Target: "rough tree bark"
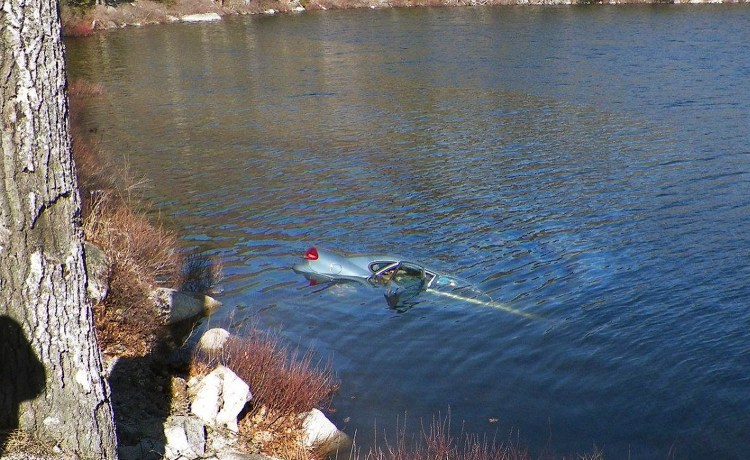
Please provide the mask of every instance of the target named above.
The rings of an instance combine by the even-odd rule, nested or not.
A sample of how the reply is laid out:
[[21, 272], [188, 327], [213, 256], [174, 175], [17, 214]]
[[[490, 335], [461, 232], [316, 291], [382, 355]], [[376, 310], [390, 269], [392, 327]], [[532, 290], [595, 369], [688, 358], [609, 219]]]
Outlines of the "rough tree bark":
[[116, 459], [116, 442], [108, 385], [102, 375], [102, 363], [94, 332], [91, 305], [86, 295], [87, 279], [84, 266], [79, 198], [72, 160], [67, 110], [66, 84], [58, 7], [56, 0], [2, 0], [0, 20], [0, 115], [2, 120], [0, 186], [0, 365], [0, 427], [29, 430], [40, 438], [54, 441], [64, 451], [82, 458]]

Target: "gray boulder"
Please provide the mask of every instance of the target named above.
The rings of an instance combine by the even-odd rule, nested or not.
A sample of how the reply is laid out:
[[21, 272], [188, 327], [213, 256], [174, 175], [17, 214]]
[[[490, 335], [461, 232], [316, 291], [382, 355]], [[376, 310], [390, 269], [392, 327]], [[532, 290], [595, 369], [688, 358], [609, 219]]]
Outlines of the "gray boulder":
[[158, 307], [163, 313], [166, 319], [167, 324], [174, 324], [200, 315], [209, 314], [221, 306], [221, 302], [209, 296], [182, 292], [168, 288], [157, 288], [152, 292], [151, 297]]

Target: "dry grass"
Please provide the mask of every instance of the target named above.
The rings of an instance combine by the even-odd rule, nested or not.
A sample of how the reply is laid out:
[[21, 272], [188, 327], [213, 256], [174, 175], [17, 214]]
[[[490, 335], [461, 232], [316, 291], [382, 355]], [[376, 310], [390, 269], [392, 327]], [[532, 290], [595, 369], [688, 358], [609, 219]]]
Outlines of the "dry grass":
[[180, 259], [177, 252], [177, 240], [176, 235], [160, 226], [152, 224], [145, 214], [137, 213], [107, 196], [103, 196], [93, 204], [90, 214], [84, 223], [84, 230], [88, 239], [103, 249], [111, 256], [116, 269], [129, 274], [128, 279], [134, 284], [139, 284], [146, 287], [156, 285], [174, 285], [177, 280], [177, 274], [180, 264]]
[[316, 408], [327, 409], [338, 386], [330, 364], [323, 365], [314, 361], [312, 352], [301, 353], [282, 344], [277, 335], [251, 328], [240, 337], [232, 336], [219, 355], [211, 356], [198, 353], [193, 368], [209, 369], [219, 362], [231, 369], [250, 386], [253, 396], [251, 407], [240, 422], [240, 431], [248, 448], [253, 451], [261, 451], [283, 459], [315, 458], [315, 454], [308, 451], [300, 446], [302, 420], [298, 415]]
[[143, 356], [153, 351], [157, 345], [166, 343], [168, 332], [161, 320], [161, 313], [148, 294], [156, 287], [176, 287], [193, 292], [208, 293], [220, 280], [221, 268], [215, 259], [199, 256], [184, 257], [179, 253], [177, 236], [151, 217], [150, 208], [138, 194], [145, 181], [131, 177], [126, 166], [118, 170], [104, 162], [99, 148], [85, 133], [81, 116], [88, 101], [104, 94], [102, 86], [74, 80], [69, 86], [73, 154], [77, 169], [85, 238], [103, 250], [112, 264], [108, 296], [101, 305], [94, 306], [98, 338], [105, 353], [123, 356]]
[[461, 431], [457, 437], [451, 432], [450, 410], [446, 417], [434, 416], [428, 426], [422, 425], [419, 435], [407, 435], [406, 423], [396, 423], [395, 434], [390, 441], [386, 432], [376, 438], [384, 440], [382, 446], [376, 444], [363, 457], [358, 451], [349, 458], [362, 458], [366, 460], [528, 460], [533, 458], [548, 459], [604, 460], [605, 456], [602, 450], [594, 445], [592, 453], [573, 455], [557, 455], [547, 450], [534, 457], [517, 440], [509, 439], [503, 442], [482, 436]]
[[590, 453], [582, 454], [577, 457], [578, 460], [604, 460], [605, 457], [603, 451], [596, 446], [594, 446], [593, 451]]
[[401, 425], [397, 422], [395, 438], [390, 442], [387, 435], [383, 434], [383, 446], [376, 445], [364, 456], [365, 460], [442, 460], [446, 459], [457, 460], [527, 460], [531, 458], [526, 450], [518, 447], [511, 443], [499, 443], [495, 440], [490, 440], [485, 437], [462, 432], [458, 437], [451, 434], [450, 414], [444, 418], [439, 415], [434, 417], [428, 426], [423, 425], [419, 435], [408, 436], [406, 431], [405, 424]]
[[84, 221], [84, 230], [87, 240], [99, 246], [108, 256], [112, 265], [109, 294], [103, 303], [95, 307], [95, 315], [98, 335], [102, 348], [107, 352], [125, 356], [142, 356], [152, 351], [158, 342], [162, 342], [166, 332], [160, 311], [149, 295], [155, 286], [174, 286], [180, 262], [176, 249], [177, 237], [162, 227], [153, 225], [144, 214], [138, 214], [117, 199], [107, 194], [102, 194], [93, 203]]
[[18, 429], [1, 435], [6, 439], [6, 443], [0, 447], [4, 449], [5, 454], [11, 456], [14, 454], [22, 454], [26, 458], [53, 458], [57, 456], [54, 449], [55, 447], [54, 443], [37, 438], [34, 434], [23, 430]]

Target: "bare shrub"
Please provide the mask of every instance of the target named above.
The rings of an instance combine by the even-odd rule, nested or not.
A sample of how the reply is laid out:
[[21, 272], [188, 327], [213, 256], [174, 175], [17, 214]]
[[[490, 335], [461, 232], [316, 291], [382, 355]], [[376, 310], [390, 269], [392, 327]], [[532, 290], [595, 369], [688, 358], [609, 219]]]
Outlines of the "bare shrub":
[[599, 447], [595, 445], [592, 452], [580, 455], [576, 458], [579, 460], [604, 460], [605, 456], [603, 451]]
[[315, 362], [312, 352], [301, 353], [282, 344], [277, 334], [250, 328], [239, 337], [233, 335], [218, 354], [196, 353], [193, 365], [194, 369], [209, 369], [217, 364], [223, 364], [231, 369], [250, 386], [253, 396], [250, 408], [240, 422], [240, 432], [250, 450], [267, 452], [284, 459], [310, 458], [311, 453], [304, 450], [299, 443], [302, 419], [298, 416], [315, 408], [328, 409], [332, 398], [338, 387], [331, 365]]
[[[466, 432], [462, 429], [459, 435], [455, 436], [451, 433], [450, 411], [446, 417], [434, 416], [429, 425], [422, 424], [419, 434], [407, 434], [406, 423], [396, 423], [395, 435], [390, 441], [386, 432], [379, 437], [376, 429], [376, 443], [363, 458], [358, 451], [349, 458], [362, 458], [366, 460], [527, 460], [533, 458], [553, 459], [604, 460], [605, 456], [602, 450], [594, 445], [593, 452], [575, 455], [558, 455], [546, 450], [537, 457], [532, 457], [527, 448], [521, 446], [517, 440], [510, 439], [499, 443], [496, 438], [490, 439], [485, 435], [479, 435]], [[378, 439], [383, 439], [383, 446], [378, 445]]]
[[100, 341], [106, 351], [139, 355], [152, 351], [154, 345], [163, 337], [165, 332], [159, 310], [149, 295], [155, 286], [172, 286], [176, 279], [179, 261], [176, 236], [162, 227], [153, 225], [144, 214], [138, 214], [106, 194], [99, 197], [94, 203], [84, 222], [84, 230], [87, 240], [101, 247], [111, 260], [112, 266], [109, 294], [102, 305], [98, 305], [95, 310]]
[[167, 332], [157, 306], [148, 296], [156, 286], [173, 286], [178, 278], [181, 260], [177, 252], [178, 243], [176, 235], [148, 218], [146, 211], [135, 211], [148, 208], [131, 193], [137, 183], [125, 172], [113, 173], [111, 168], [102, 160], [98, 146], [86, 138], [80, 116], [87, 101], [104, 93], [101, 86], [75, 80], [69, 86], [73, 151], [82, 203], [83, 227], [86, 240], [101, 248], [109, 258], [111, 265], [108, 294], [105, 300], [94, 308], [96, 329], [100, 344], [105, 352], [126, 356], [142, 356], [154, 350], [156, 345], [164, 342]]
[[396, 433], [393, 441], [388, 440], [387, 434], [383, 435], [384, 443], [383, 447], [376, 445], [371, 448], [364, 458], [368, 460], [442, 460], [446, 459], [457, 460], [527, 460], [531, 458], [526, 450], [517, 447], [510, 443], [499, 443], [494, 439], [490, 440], [486, 437], [463, 432], [457, 437], [451, 435], [450, 413], [447, 417], [435, 416], [427, 427], [423, 424], [419, 434], [408, 436], [405, 425], [396, 424]]
[[105, 195], [94, 203], [91, 214], [84, 224], [84, 229], [89, 240], [100, 246], [113, 257], [115, 265], [128, 270], [136, 277], [135, 282], [142, 282], [148, 285], [173, 285], [176, 280], [179, 260], [176, 235], [163, 227], [152, 224], [144, 213], [137, 213], [129, 207], [119, 204]]
[[254, 403], [249, 415], [251, 417], [264, 413], [268, 416], [271, 426], [282, 417], [307, 412], [316, 407], [327, 409], [338, 386], [330, 364], [323, 366], [313, 362], [313, 352], [301, 353], [282, 344], [276, 334], [253, 329], [240, 338], [232, 337], [224, 348], [222, 356], [223, 363], [249, 384], [252, 390]]
[[155, 287], [175, 287], [192, 292], [209, 293], [221, 279], [221, 267], [216, 259], [198, 255], [186, 257], [178, 252], [178, 239], [174, 233], [165, 229], [157, 219], [152, 218], [151, 208], [141, 197], [141, 190], [146, 182], [132, 177], [126, 165], [116, 169], [106, 162], [99, 147], [84, 127], [83, 116], [88, 101], [104, 95], [103, 86], [75, 79], [69, 83], [69, 90], [73, 152], [82, 204], [83, 227], [86, 240], [101, 248], [109, 258], [111, 265], [108, 297], [94, 309], [98, 339], [105, 352], [125, 356], [142, 356], [153, 351], [157, 345], [168, 345], [170, 334], [155, 303], [149, 296]]

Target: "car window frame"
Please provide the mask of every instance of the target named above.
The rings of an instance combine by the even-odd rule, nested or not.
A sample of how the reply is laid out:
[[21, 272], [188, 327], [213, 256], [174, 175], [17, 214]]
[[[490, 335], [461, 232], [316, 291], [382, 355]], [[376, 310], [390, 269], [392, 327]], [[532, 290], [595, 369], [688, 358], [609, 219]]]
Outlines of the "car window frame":
[[[405, 261], [401, 260], [395, 261], [380, 260], [371, 262], [368, 266], [368, 269], [374, 274], [370, 276], [370, 280], [376, 280], [383, 276], [384, 273], [391, 270], [398, 270], [403, 264], [412, 269], [416, 269], [422, 272], [424, 276], [423, 279], [425, 288], [430, 287], [432, 284], [440, 275], [433, 271], [428, 269], [422, 265], [414, 262]], [[375, 272], [372, 267], [383, 263], [387, 264]]]
[[[401, 263], [401, 261], [397, 260], [378, 260], [368, 263], [368, 270], [373, 274], [372, 277], [377, 276], [388, 270]], [[378, 266], [384, 264], [386, 264], [380, 268], [376, 270], [372, 267]]]

